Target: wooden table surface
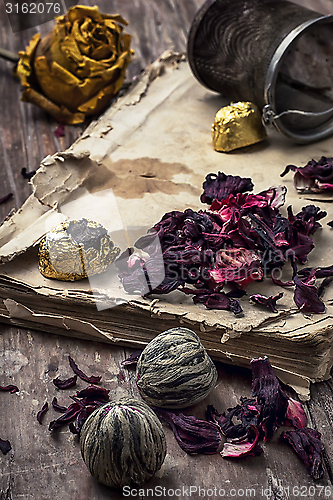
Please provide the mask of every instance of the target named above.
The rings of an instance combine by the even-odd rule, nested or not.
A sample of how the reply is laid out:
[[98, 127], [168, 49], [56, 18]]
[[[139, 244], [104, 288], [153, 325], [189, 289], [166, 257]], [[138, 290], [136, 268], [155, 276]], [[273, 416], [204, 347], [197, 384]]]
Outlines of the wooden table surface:
[[[12, 449], [7, 455], [0, 455], [0, 500], [54, 500], [100, 500], [124, 498], [125, 494], [98, 484], [90, 475], [81, 458], [78, 440], [66, 427], [55, 433], [48, 432], [48, 422], [58, 416], [52, 409], [45, 416], [43, 426], [37, 422], [36, 415], [46, 400], [50, 403], [55, 395], [63, 406], [70, 404], [69, 396], [76, 391], [69, 390], [60, 392], [52, 383], [54, 377], [66, 378], [72, 375], [68, 362], [68, 355], [72, 356], [83, 371], [103, 376], [102, 385], [109, 389], [111, 398], [125, 394], [137, 394], [132, 370], [123, 368], [120, 363], [130, 353], [120, 347], [0, 325], [0, 385], [15, 384], [21, 391], [17, 394], [0, 393], [0, 437], [11, 441]], [[145, 485], [141, 493], [133, 491], [129, 498], [257, 498], [261, 499], [326, 498], [333, 497], [332, 474], [333, 456], [333, 379], [311, 387], [311, 400], [304, 404], [309, 418], [309, 425], [320, 431], [325, 448], [325, 477], [318, 482], [313, 481], [303, 465], [290, 448], [279, 442], [277, 433], [272, 440], [264, 444], [264, 452], [258, 457], [248, 457], [237, 461], [223, 460], [219, 454], [189, 456], [178, 447], [169, 428], [165, 425], [168, 453], [161, 471]], [[65, 126], [65, 137], [57, 138], [54, 134], [57, 124], [38, 108], [20, 101], [20, 85], [12, 76], [13, 64], [0, 59], [0, 198], [11, 192], [14, 196], [0, 207], [0, 220], [4, 219], [11, 211], [19, 208], [30, 193], [30, 184], [21, 174], [21, 169], [35, 170], [46, 155], [65, 150], [82, 132], [85, 126]], [[128, 71], [128, 82], [166, 49], [185, 50], [188, 31], [196, 11], [202, 2], [198, 0], [96, 0], [101, 12], [120, 13], [130, 22], [127, 31], [132, 35], [135, 57]], [[251, 396], [251, 372], [247, 370], [217, 363], [219, 374], [219, 383], [206, 400], [187, 412], [203, 418], [206, 404], [214, 404], [220, 412], [236, 405], [242, 396]], [[24, 31], [13, 33], [6, 13], [4, 0], [0, 5], [0, 47], [15, 52], [24, 48], [34, 33], [38, 30], [43, 34], [51, 29], [51, 22]], [[299, 3], [326, 14], [333, 13], [333, 0], [299, 0]], [[77, 389], [87, 386], [80, 380]]]

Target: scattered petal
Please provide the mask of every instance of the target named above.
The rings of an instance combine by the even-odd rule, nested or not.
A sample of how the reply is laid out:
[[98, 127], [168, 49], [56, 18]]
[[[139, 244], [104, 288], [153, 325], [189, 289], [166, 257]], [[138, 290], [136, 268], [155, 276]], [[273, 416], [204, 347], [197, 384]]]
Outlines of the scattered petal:
[[41, 424], [42, 424], [42, 420], [44, 415], [48, 410], [48, 402], [45, 402], [45, 403], [40, 411], [38, 411], [37, 416], [37, 421]]
[[0, 205], [4, 203], [13, 197], [13, 193], [8, 193], [8, 194], [0, 198]]
[[76, 385], [77, 377], [77, 375], [74, 375], [74, 376], [65, 380], [60, 380], [59, 377], [53, 380], [53, 384], [59, 389], [65, 389], [70, 388]]
[[260, 434], [256, 426], [250, 425], [250, 431], [246, 439], [232, 442], [228, 441], [224, 443], [223, 448], [220, 455], [224, 458], [238, 458], [246, 456], [256, 456], [262, 453], [262, 449], [258, 443]]
[[67, 409], [65, 413], [57, 419], [50, 422], [49, 426], [49, 430], [51, 431], [59, 428], [69, 423], [74, 420], [77, 416], [81, 409], [81, 405], [75, 402], [70, 405]]
[[276, 429], [284, 423], [288, 404], [288, 397], [283, 391], [271, 365], [268, 357], [255, 359], [251, 361], [252, 375], [252, 396], [256, 396], [258, 404], [261, 406], [260, 415], [260, 425], [263, 436], [263, 440], [265, 441], [271, 438]]
[[89, 383], [96, 384], [94, 383], [99, 383], [102, 377], [100, 376], [88, 376], [83, 372], [79, 369], [74, 360], [69, 355], [69, 362], [71, 367], [76, 375], [77, 375], [83, 380]]
[[100, 387], [92, 386], [88, 386], [88, 387], [78, 392], [77, 391], [76, 397], [79, 398], [84, 398], [90, 401], [94, 401], [96, 400], [102, 402], [108, 402], [109, 400], [109, 390]]
[[302, 193], [307, 192], [312, 192], [317, 193], [323, 191], [333, 191], [333, 158], [329, 158], [322, 156], [319, 161], [311, 160], [303, 167], [298, 167], [294, 165], [287, 165], [281, 176], [282, 177], [290, 171], [294, 171], [294, 185], [297, 191]]
[[121, 362], [122, 367], [123, 366], [136, 365], [140, 356], [142, 352], [142, 350], [136, 350], [126, 359]]
[[4, 386], [0, 386], [0, 391], [6, 391], [12, 393], [19, 392], [19, 390], [17, 386], [13, 385], [9, 384], [11, 385]]
[[307, 417], [305, 412], [302, 406], [301, 402], [295, 400], [289, 397], [287, 410], [285, 415], [286, 423], [293, 426], [297, 429], [306, 427], [307, 423]]
[[64, 137], [65, 135], [64, 125], [62, 124], [61, 124], [55, 129], [54, 134], [57, 138]]
[[169, 423], [174, 433], [176, 439], [180, 447], [187, 453], [192, 454], [196, 453], [201, 454], [213, 454], [218, 452], [221, 445], [222, 439], [219, 428], [215, 423], [197, 419], [193, 416], [181, 414], [178, 415], [173, 412], [155, 408], [155, 410], [162, 419]]
[[7, 440], [2, 440], [0, 437], [0, 449], [1, 451], [4, 455], [8, 453], [11, 449], [11, 445], [9, 441]]
[[257, 294], [251, 295], [248, 299], [254, 303], [266, 306], [267, 308], [271, 309], [272, 312], [278, 312], [276, 306], [276, 301], [283, 297], [283, 292], [282, 292], [275, 296], [270, 296], [268, 297], [263, 295]]
[[252, 191], [254, 186], [251, 179], [238, 176], [227, 175], [222, 172], [218, 172], [218, 174], [208, 174], [204, 183], [203, 186], [204, 191], [200, 198], [202, 203], [211, 204], [215, 199], [221, 201], [227, 198], [231, 194], [243, 193], [247, 191]]
[[28, 172], [26, 168], [24, 166], [21, 170], [21, 174], [23, 178], [30, 180], [36, 173], [36, 171], [34, 170]]
[[294, 277], [294, 282], [296, 286], [294, 294], [294, 300], [297, 306], [301, 311], [303, 313], [309, 314], [314, 313], [321, 313], [325, 312], [325, 304], [320, 300], [319, 295], [319, 291], [315, 284], [315, 276], [317, 270], [313, 269], [308, 277], [301, 279], [296, 275]]
[[67, 407], [62, 406], [58, 405], [57, 399], [55, 396], [52, 401], [52, 406], [57, 412], [64, 413], [67, 411]]

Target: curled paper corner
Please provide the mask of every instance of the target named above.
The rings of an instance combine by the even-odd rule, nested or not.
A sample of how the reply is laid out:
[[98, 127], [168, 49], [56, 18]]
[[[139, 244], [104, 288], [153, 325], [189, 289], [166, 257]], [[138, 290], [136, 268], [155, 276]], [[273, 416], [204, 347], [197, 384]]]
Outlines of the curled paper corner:
[[185, 52], [176, 52], [170, 49], [163, 52], [156, 60], [151, 63], [135, 82], [133, 82], [133, 86], [124, 97], [126, 105], [134, 105], [140, 102], [140, 101], [145, 95], [152, 82], [169, 70], [173, 70], [177, 69], [180, 63], [185, 61]]

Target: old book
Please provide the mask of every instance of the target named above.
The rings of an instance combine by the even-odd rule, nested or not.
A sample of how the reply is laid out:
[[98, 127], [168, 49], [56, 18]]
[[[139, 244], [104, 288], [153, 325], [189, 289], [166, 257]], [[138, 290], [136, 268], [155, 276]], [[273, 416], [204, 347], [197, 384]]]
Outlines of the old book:
[[246, 298], [240, 299], [244, 313], [240, 318], [227, 311], [208, 310], [202, 305], [194, 305], [191, 298], [177, 290], [169, 294], [144, 298], [124, 292], [114, 264], [104, 274], [84, 280], [71, 283], [43, 278], [38, 269], [38, 244], [44, 234], [66, 219], [87, 217], [105, 225], [115, 243], [124, 250], [167, 212], [189, 208], [196, 210], [208, 208], [199, 201], [205, 175], [220, 172], [253, 178], [255, 193], [283, 183], [288, 188], [286, 205], [281, 209], [282, 214], [290, 204], [297, 213], [305, 204], [314, 203], [328, 212], [328, 217], [322, 221], [322, 228], [314, 235], [315, 247], [309, 256], [308, 266], [323, 266], [332, 264], [333, 232], [325, 223], [332, 219], [330, 201], [324, 195], [300, 196], [294, 189], [291, 174], [282, 180], [280, 174], [288, 163], [304, 166], [309, 159], [329, 155], [330, 139], [312, 145], [296, 146], [275, 130], [270, 130], [266, 142], [227, 154], [214, 152], [211, 136], [211, 128], [216, 112], [228, 102], [220, 96], [203, 88], [194, 78], [183, 55], [165, 52], [101, 118], [91, 124], [82, 136], [66, 151], [44, 159], [32, 181], [33, 193], [16, 214], [8, 218], [0, 228], [0, 313], [1, 321], [54, 333], [97, 340], [136, 348], [145, 346], [157, 333], [174, 326], [186, 326], [197, 332], [213, 358], [225, 362], [247, 367], [253, 357], [268, 356], [280, 379], [294, 388], [303, 399], [309, 398], [309, 383], [327, 379], [333, 364], [332, 290], [328, 289], [324, 297], [326, 308], [325, 314], [303, 315], [295, 306], [292, 289], [285, 289], [276, 313], [249, 303], [248, 296], [254, 293], [273, 295], [281, 290], [269, 280], [251, 284]]

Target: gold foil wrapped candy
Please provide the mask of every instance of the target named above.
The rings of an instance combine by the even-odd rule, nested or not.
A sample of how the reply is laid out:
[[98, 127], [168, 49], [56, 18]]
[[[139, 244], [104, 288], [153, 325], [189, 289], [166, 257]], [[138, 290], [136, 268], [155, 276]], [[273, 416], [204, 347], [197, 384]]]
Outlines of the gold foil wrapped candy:
[[75, 124], [83, 122], [86, 116], [99, 114], [109, 105], [110, 101], [117, 93], [123, 84], [126, 69], [131, 60], [132, 52], [130, 48], [131, 36], [123, 33], [123, 26], [128, 24], [120, 15], [101, 14], [97, 6], [91, 7], [78, 5], [69, 9], [67, 14], [56, 18], [56, 26], [42, 40], [39, 33], [33, 36], [25, 51], [19, 52], [20, 59], [17, 66], [16, 75], [20, 78], [23, 89], [22, 100], [38, 105], [61, 123]]
[[104, 272], [120, 253], [120, 249], [114, 245], [110, 238], [105, 227], [98, 223], [89, 219], [82, 218], [82, 219], [63, 222], [47, 234], [40, 243], [39, 248], [39, 269], [42, 275], [48, 278], [52, 278], [64, 281], [73, 281], [78, 280]]
[[213, 146], [216, 151], [224, 152], [228, 152], [235, 149], [251, 145], [261, 141], [267, 137], [266, 131], [261, 120], [261, 114], [257, 106], [250, 102], [236, 102], [222, 108], [216, 114], [212, 129]]

